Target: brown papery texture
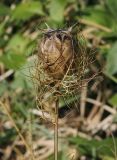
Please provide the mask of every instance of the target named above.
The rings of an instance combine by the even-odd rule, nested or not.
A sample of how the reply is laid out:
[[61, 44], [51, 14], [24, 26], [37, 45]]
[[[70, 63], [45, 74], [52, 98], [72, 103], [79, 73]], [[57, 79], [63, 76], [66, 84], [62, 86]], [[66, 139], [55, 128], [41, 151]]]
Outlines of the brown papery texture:
[[62, 30], [52, 31], [51, 30], [45, 33], [41, 43], [41, 55], [42, 61], [44, 65], [44, 69], [46, 70], [49, 75], [56, 79], [62, 78], [65, 74], [69, 66], [70, 62], [71, 61], [72, 61], [74, 55], [73, 50], [72, 42], [72, 38], [71, 34], [67, 31], [60, 31]]

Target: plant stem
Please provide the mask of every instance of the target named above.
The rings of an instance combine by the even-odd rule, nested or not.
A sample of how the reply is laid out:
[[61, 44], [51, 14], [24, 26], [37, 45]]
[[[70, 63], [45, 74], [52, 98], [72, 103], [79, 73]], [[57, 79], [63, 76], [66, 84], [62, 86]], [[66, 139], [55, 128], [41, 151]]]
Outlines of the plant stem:
[[58, 160], [58, 113], [59, 103], [59, 99], [56, 100], [55, 114], [55, 118], [54, 131], [54, 152], [55, 160]]

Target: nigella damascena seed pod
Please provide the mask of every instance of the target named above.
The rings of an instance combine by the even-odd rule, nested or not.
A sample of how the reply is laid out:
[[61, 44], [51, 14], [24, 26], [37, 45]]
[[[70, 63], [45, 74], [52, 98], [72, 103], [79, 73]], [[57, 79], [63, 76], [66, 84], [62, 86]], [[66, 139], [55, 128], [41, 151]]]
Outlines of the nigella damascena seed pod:
[[40, 47], [41, 49], [41, 58], [44, 65], [44, 68], [50, 76], [56, 79], [56, 78], [58, 79], [62, 78], [65, 74], [70, 64], [70, 62], [73, 57], [73, 50], [72, 39], [72, 35], [71, 35], [69, 30], [54, 30], [50, 29], [46, 31], [43, 36]]
[[92, 52], [87, 52], [87, 48], [85, 45], [85, 40], [83, 36], [74, 32], [73, 30], [73, 26], [65, 30], [61, 29], [50, 29], [50, 28], [42, 30], [43, 32], [43, 36], [39, 44], [37, 61], [35, 69], [35, 78], [37, 82], [37, 103], [39, 108], [45, 113], [51, 114], [52, 115], [56, 115], [52, 108], [55, 108], [55, 103], [53, 103], [53, 101], [55, 102], [59, 97], [63, 98], [64, 102], [65, 102], [67, 97], [72, 96], [76, 98], [76, 95], [78, 95], [82, 87], [84, 87], [86, 83], [88, 83], [92, 78], [96, 76], [96, 74], [89, 77], [87, 73], [90, 73], [89, 66], [94, 61], [93, 58], [94, 57]]

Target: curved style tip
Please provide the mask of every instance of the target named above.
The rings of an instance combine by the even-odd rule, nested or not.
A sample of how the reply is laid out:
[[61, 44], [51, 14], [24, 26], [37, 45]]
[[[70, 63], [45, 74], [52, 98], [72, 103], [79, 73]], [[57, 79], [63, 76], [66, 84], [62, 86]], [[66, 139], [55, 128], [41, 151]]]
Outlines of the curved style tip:
[[74, 25], [68, 28], [68, 32], [72, 32], [73, 28], [75, 28], [78, 24], [78, 23], [77, 21]]

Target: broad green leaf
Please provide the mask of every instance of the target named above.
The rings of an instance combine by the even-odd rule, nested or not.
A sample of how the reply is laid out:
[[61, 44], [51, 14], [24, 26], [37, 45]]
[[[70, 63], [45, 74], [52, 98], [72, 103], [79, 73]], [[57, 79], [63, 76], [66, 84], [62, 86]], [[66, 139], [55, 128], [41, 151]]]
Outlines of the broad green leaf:
[[25, 63], [26, 59], [24, 55], [17, 54], [11, 53], [7, 53], [7, 54], [0, 57], [0, 62], [1, 60], [2, 64], [3, 62], [6, 67], [7, 68], [12, 69], [16, 69], [14, 70], [18, 69]]
[[105, 70], [106, 74], [113, 75], [116, 73], [117, 73], [117, 42], [115, 42], [115, 43], [109, 51], [107, 55], [107, 62]]
[[0, 4], [0, 16], [4, 16], [10, 13], [10, 8], [1, 3]]
[[42, 7], [42, 3], [41, 3], [38, 1], [28, 1], [30, 2], [19, 3], [21, 4], [17, 5], [15, 9], [11, 12], [11, 16], [13, 20], [26, 20], [30, 18], [35, 15], [44, 15], [43, 9]]
[[26, 53], [26, 48], [30, 41], [28, 38], [24, 37], [20, 34], [17, 34], [13, 36], [9, 41], [6, 47], [6, 51], [10, 51], [9, 50], [14, 52], [15, 53], [26, 54], [25, 51]]
[[64, 18], [64, 10], [67, 3], [67, 1], [65, 0], [59, 0], [55, 1], [57, 0], [52, 0], [49, 7], [50, 7], [50, 18], [55, 21], [58, 22], [62, 22]]
[[112, 105], [117, 107], [117, 94], [114, 95], [110, 98], [108, 102]]

